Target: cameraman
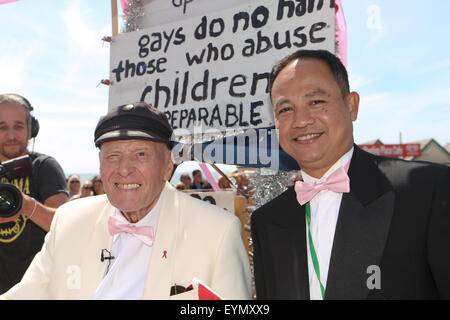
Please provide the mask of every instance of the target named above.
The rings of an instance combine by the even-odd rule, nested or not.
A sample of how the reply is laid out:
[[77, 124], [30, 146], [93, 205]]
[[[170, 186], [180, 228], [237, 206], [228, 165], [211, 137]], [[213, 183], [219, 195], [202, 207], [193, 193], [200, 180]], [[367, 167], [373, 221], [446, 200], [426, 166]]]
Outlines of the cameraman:
[[30, 113], [33, 109], [28, 100], [18, 94], [0, 94], [0, 163], [22, 156], [29, 155], [32, 162], [32, 171], [17, 177], [7, 178], [0, 178], [0, 182], [13, 184], [22, 192], [23, 198], [22, 209], [14, 216], [7, 218], [0, 217], [0, 293], [5, 292], [20, 280], [36, 253], [41, 249], [45, 236], [49, 229], [56, 208], [68, 200], [68, 194], [66, 188], [65, 176], [61, 167], [54, 158], [46, 155], [28, 151], [27, 147], [29, 139], [34, 138], [39, 130], [39, 125], [37, 121]]

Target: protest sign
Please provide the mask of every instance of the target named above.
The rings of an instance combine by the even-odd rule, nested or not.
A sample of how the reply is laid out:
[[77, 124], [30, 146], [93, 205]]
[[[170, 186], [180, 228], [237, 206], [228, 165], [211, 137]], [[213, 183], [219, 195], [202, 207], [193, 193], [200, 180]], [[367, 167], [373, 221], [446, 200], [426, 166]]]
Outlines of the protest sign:
[[[136, 31], [113, 36], [111, 44], [109, 108], [137, 101], [148, 102], [166, 114], [177, 135], [184, 136], [193, 132], [195, 127], [201, 126], [203, 132], [209, 129], [217, 130], [262, 128], [273, 126], [273, 116], [268, 94], [268, 78], [271, 66], [287, 54], [301, 48], [322, 49], [335, 52], [335, 0], [306, 0], [302, 1], [280, 0], [261, 0], [245, 2], [213, 12], [210, 4], [207, 13], [157, 25]], [[165, 1], [167, 15], [172, 9], [187, 12], [196, 0], [183, 1]]]

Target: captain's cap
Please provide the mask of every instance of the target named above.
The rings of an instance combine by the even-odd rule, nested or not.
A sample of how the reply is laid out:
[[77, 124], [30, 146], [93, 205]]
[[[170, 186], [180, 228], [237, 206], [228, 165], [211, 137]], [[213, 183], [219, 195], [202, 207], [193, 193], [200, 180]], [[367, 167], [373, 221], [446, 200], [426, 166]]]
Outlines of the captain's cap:
[[113, 108], [104, 116], [100, 118], [95, 130], [94, 136], [95, 146], [100, 148], [101, 144], [106, 141], [128, 139], [143, 139], [165, 143], [170, 150], [173, 145], [171, 138], [173, 130], [168, 121], [164, 113], [144, 102], [137, 102], [131, 104], [123, 105]]

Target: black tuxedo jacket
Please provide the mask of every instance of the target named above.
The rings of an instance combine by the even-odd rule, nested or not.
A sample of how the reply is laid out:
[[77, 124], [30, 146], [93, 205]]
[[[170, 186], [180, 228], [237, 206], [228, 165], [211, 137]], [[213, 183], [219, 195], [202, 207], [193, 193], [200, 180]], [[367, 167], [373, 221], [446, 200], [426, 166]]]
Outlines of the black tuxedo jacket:
[[[343, 194], [334, 238], [326, 287], [325, 299], [450, 299], [450, 168], [442, 165], [375, 156], [355, 147], [348, 173], [350, 178], [350, 192]], [[291, 187], [282, 194], [258, 209], [252, 214], [251, 224], [254, 254], [254, 265], [257, 299], [309, 299], [309, 285], [307, 255], [305, 209], [297, 202], [295, 188]]]

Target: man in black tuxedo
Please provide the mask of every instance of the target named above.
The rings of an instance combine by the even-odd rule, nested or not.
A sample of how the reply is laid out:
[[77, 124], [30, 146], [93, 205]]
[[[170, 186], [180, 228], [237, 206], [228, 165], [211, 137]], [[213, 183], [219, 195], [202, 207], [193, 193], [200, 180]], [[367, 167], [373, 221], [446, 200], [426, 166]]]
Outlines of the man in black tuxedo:
[[354, 144], [352, 123], [357, 117], [360, 96], [355, 92], [350, 92], [346, 70], [337, 57], [327, 51], [300, 50], [281, 60], [271, 71], [270, 91], [281, 147], [296, 160], [300, 167], [303, 180], [254, 212], [251, 219], [257, 299], [450, 299], [450, 168], [442, 165], [375, 156], [360, 149]]

